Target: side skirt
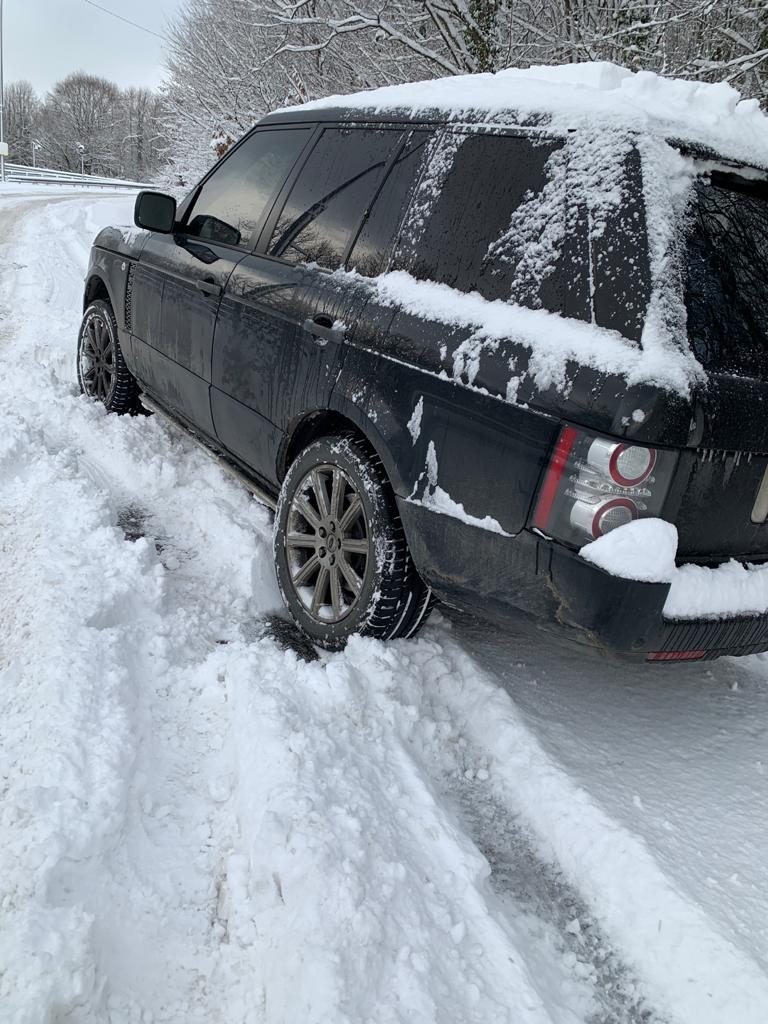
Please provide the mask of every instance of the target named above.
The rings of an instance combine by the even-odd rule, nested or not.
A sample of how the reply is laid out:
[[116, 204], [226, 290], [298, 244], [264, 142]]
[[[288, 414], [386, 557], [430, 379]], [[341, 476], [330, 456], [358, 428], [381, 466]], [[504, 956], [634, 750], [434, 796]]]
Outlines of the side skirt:
[[208, 439], [201, 436], [185, 425], [183, 421], [164, 408], [143, 391], [140, 396], [141, 403], [146, 409], [163, 417], [190, 438], [208, 454], [216, 459], [222, 468], [253, 494], [255, 498], [272, 511], [276, 510], [277, 502], [275, 497], [260, 484], [232, 462], [230, 458], [211, 443]]

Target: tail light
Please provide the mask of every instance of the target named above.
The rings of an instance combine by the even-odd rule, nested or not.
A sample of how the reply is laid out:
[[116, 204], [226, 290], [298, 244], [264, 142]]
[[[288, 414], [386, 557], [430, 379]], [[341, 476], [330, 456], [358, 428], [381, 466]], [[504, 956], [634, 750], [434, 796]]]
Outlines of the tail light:
[[542, 483], [532, 524], [543, 533], [579, 547], [635, 519], [660, 516], [677, 462], [677, 453], [602, 437], [566, 425], [561, 430]]

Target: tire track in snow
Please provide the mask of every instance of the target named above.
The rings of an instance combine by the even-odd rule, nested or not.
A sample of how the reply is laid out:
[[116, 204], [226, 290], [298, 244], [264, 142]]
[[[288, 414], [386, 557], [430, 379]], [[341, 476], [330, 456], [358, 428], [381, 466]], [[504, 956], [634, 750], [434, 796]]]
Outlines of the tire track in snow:
[[[476, 685], [469, 689], [459, 685], [446, 689], [446, 702], [471, 747], [480, 752], [493, 780], [493, 793], [513, 822], [519, 815], [541, 859], [563, 873], [573, 891], [579, 893], [584, 902], [631, 972], [639, 979], [646, 998], [673, 1019], [698, 1024], [763, 1024], [768, 1003], [768, 979], [754, 958], [730, 940], [706, 914], [699, 901], [687, 898], [664, 872], [641, 837], [609, 817], [601, 805], [544, 748], [541, 741], [520, 714], [506, 688], [514, 685], [514, 672], [497, 679], [456, 641], [474, 630], [457, 621], [456, 639], [447, 640], [446, 649], [457, 661], [457, 677], [476, 672]], [[540, 645], [536, 634], [522, 637], [536, 651]], [[483, 639], [481, 634], [469, 643], [470, 648]]]
[[[485, 787], [458, 775], [453, 778], [446, 795], [457, 802], [468, 832], [491, 866], [490, 886], [504, 900], [513, 919], [529, 916], [544, 924], [551, 934], [541, 938], [539, 955], [547, 959], [547, 945], [554, 934], [554, 955], [558, 969], [587, 984], [593, 991], [596, 1008], [588, 1017], [589, 1024], [642, 1024], [663, 1019], [652, 1011], [620, 957], [608, 942], [582, 900], [557, 869], [538, 857], [522, 826], [514, 820], [518, 817], [497, 800], [487, 798]], [[174, 552], [180, 552], [183, 559], [195, 556], [184, 550], [182, 538], [160, 525], [160, 515], [126, 503], [118, 514], [118, 522], [130, 541], [141, 535], [153, 540], [164, 565], [174, 571], [180, 567]], [[305, 645], [285, 620], [267, 615], [263, 618], [230, 623], [219, 642], [229, 643], [241, 638], [257, 643], [262, 636], [274, 636], [287, 649], [292, 649], [307, 661], [317, 657], [311, 645]], [[90, 477], [121, 494], [121, 501], [128, 501], [127, 492], [110, 476], [106, 465], [87, 462]], [[525, 935], [525, 942], [536, 945], [538, 924]], [[444, 786], [444, 779], [437, 777], [434, 782]], [[174, 427], [166, 428], [174, 435], [179, 433]], [[261, 557], [269, 558], [268, 548]], [[222, 881], [216, 888], [221, 893]], [[575, 920], [581, 924], [574, 930]]]
[[454, 794], [471, 835], [491, 867], [490, 886], [500, 898], [505, 909], [513, 918], [528, 914], [553, 928], [565, 961], [576, 975], [587, 981], [594, 993], [596, 1008], [587, 1018], [588, 1024], [662, 1024], [667, 1018], [658, 1014], [644, 997], [641, 986], [606, 936], [579, 893], [567, 880], [559, 867], [543, 860], [536, 850], [536, 844], [520, 814], [510, 811], [476, 776], [454, 783]]

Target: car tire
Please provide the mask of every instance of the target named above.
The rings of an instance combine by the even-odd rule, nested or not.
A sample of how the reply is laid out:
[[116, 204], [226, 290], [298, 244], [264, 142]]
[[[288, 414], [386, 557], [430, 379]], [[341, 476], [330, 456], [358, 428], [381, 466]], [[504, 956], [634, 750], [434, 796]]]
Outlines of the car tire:
[[111, 305], [107, 301], [99, 299], [91, 303], [85, 311], [78, 338], [77, 355], [77, 368], [78, 382], [82, 393], [102, 402], [108, 411], [119, 414], [134, 413], [139, 410], [139, 388], [135, 379], [126, 366], [119, 343], [117, 324]]
[[275, 516], [274, 551], [278, 584], [286, 604], [299, 628], [316, 644], [330, 650], [342, 650], [350, 636], [359, 634], [384, 640], [415, 635], [426, 620], [434, 602], [430, 589], [423, 583], [411, 559], [395, 499], [381, 461], [365, 441], [353, 434], [320, 438], [305, 448], [290, 466], [283, 483]]

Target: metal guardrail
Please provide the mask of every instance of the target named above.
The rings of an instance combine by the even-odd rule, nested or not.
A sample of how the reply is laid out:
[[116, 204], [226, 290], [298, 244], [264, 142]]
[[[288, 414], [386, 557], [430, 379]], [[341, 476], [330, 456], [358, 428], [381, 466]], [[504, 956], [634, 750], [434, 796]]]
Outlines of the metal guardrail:
[[146, 183], [142, 183], [119, 179], [89, 175], [40, 167], [32, 167], [10, 163], [5, 161], [6, 181], [16, 183], [74, 185], [97, 188], [138, 189], [149, 187]]

